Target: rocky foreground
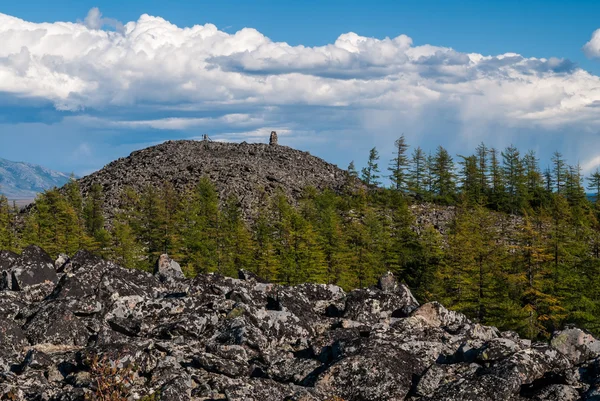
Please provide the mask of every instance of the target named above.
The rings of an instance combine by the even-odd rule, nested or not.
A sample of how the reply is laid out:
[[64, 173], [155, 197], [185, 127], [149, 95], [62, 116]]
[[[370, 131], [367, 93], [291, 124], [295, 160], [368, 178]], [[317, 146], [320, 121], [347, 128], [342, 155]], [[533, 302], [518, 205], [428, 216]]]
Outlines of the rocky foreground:
[[390, 275], [382, 277], [378, 287], [347, 292], [335, 286], [308, 284], [292, 287], [269, 284], [242, 270], [239, 280], [208, 274], [189, 280], [184, 279], [177, 264], [164, 255], [157, 265], [156, 275], [125, 269], [81, 251], [70, 260], [64, 256], [54, 262], [40, 248], [29, 247], [20, 256], [6, 252], [0, 253], [3, 289], [0, 294], [0, 399], [25, 400], [145, 399], [150, 400], [346, 400], [600, 400], [600, 342], [577, 328], [570, 328], [554, 334], [551, 344], [529, 342], [512, 333], [473, 323], [463, 315], [448, 310], [438, 303], [419, 305], [409, 290]]

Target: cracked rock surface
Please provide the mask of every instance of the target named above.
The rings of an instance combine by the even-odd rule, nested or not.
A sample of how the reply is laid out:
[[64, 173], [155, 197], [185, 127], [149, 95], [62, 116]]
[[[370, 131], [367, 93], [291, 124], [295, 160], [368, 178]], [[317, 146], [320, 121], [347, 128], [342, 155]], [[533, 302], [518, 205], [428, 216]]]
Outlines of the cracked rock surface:
[[478, 324], [436, 302], [420, 305], [407, 288], [388, 273], [374, 287], [346, 292], [333, 285], [306, 284], [290, 287], [266, 283], [244, 270], [237, 279], [208, 274], [185, 280], [174, 262], [165, 255], [157, 266], [156, 275], [120, 267], [83, 251], [54, 263], [43, 250], [32, 246], [19, 255], [1, 251], [0, 266], [4, 278], [0, 298], [0, 399], [21, 400], [94, 400], [103, 375], [127, 377], [119, 399], [188, 400], [244, 400], [363, 401], [546, 400], [600, 400], [600, 343], [590, 334], [573, 327], [554, 333], [551, 343], [533, 343], [516, 335]]

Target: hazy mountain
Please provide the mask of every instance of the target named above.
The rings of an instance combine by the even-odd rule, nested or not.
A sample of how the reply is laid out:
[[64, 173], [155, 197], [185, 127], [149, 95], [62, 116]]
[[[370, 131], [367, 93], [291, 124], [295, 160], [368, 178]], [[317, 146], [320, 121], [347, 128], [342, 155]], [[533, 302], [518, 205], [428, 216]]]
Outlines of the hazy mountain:
[[52, 187], [60, 187], [69, 181], [69, 175], [64, 173], [54, 171], [41, 166], [22, 162], [13, 162], [0, 158], [0, 193], [6, 196], [10, 199], [30, 199], [35, 198], [36, 194]]

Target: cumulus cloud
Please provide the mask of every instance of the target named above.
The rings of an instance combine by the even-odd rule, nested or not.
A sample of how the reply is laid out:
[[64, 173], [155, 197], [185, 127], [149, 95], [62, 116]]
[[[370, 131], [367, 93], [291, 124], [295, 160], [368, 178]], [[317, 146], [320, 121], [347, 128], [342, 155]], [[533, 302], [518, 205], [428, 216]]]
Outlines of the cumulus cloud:
[[[464, 116], [479, 115], [479, 108], [472, 105], [484, 104], [496, 114], [510, 118], [547, 124], [549, 114], [555, 122], [581, 118], [580, 110], [600, 99], [600, 83], [596, 77], [578, 69], [569, 60], [528, 58], [515, 54], [489, 56], [461, 53], [452, 49], [430, 45], [415, 46], [407, 35], [382, 39], [368, 38], [352, 33], [343, 34], [332, 44], [316, 47], [295, 46], [273, 41], [250, 27], [229, 35], [211, 24], [181, 28], [159, 17], [143, 15], [136, 21], [125, 24], [120, 31], [101, 30], [103, 26], [117, 24], [94, 7], [82, 23], [31, 23], [4, 14], [0, 14], [0, 52], [0, 90], [24, 97], [40, 97], [52, 101], [57, 109], [68, 110], [149, 104], [170, 106], [177, 105], [229, 106], [244, 105], [276, 106], [294, 104], [388, 108], [418, 108], [433, 103], [455, 103]], [[172, 119], [171, 124], [187, 123]]]
[[[340, 35], [332, 44], [311, 47], [274, 41], [251, 27], [229, 34], [211, 24], [179, 27], [160, 17], [145, 15], [124, 25], [94, 9], [80, 22], [33, 23], [0, 13], [0, 94], [11, 96], [21, 104], [25, 98], [51, 103], [55, 109], [79, 116], [79, 123], [109, 130], [203, 130], [222, 140], [228, 138], [261, 138], [276, 126], [291, 137], [298, 132], [326, 132], [343, 145], [345, 139], [337, 133], [374, 137], [374, 132], [391, 136], [408, 129], [421, 133], [451, 124], [454, 134], [479, 138], [480, 132], [499, 126], [513, 133], [519, 130], [561, 130], [575, 126], [583, 133], [595, 133], [600, 128], [597, 107], [600, 102], [600, 79], [565, 59], [528, 57], [513, 53], [494, 55], [459, 52], [451, 48], [429, 45], [415, 46], [407, 35], [381, 39], [365, 37], [351, 32]], [[600, 57], [600, 29], [584, 48], [589, 57]]]
[[590, 58], [596, 58], [600, 57], [600, 29], [593, 32], [591, 39], [584, 45], [583, 49], [586, 55]]
[[123, 31], [123, 24], [116, 19], [108, 18], [104, 18], [102, 14], [98, 8], [94, 7], [95, 8], [90, 9], [86, 17], [83, 22], [84, 25], [91, 29], [101, 29], [105, 27], [109, 27], [121, 32]]

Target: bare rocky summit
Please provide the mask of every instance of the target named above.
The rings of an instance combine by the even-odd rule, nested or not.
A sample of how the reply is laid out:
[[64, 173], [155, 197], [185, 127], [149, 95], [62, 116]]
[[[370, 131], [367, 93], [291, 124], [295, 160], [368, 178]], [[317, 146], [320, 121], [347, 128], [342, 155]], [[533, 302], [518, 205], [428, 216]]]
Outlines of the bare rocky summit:
[[172, 183], [178, 191], [193, 188], [204, 175], [214, 183], [222, 201], [230, 195], [237, 196], [246, 215], [250, 215], [257, 206], [263, 191], [269, 194], [274, 193], [277, 188], [281, 188], [291, 200], [298, 199], [306, 187], [311, 186], [320, 190], [329, 189], [339, 191], [348, 180], [347, 172], [308, 153], [277, 144], [277, 137], [275, 133], [271, 136], [271, 144], [225, 143], [205, 141], [171, 141], [135, 152], [129, 156], [110, 163], [101, 170], [81, 179], [80, 184], [85, 195], [95, 183], [101, 184], [104, 189], [106, 214], [110, 218], [121, 201], [121, 194], [124, 188], [131, 187], [139, 191], [146, 185], [159, 186], [166, 182]]
[[549, 401], [597, 400], [600, 396], [600, 342], [574, 326], [554, 334], [551, 343], [534, 343], [511, 333], [478, 324], [436, 302], [420, 305], [407, 288], [387, 273], [375, 287], [346, 292], [333, 285], [305, 284], [291, 287], [259, 282], [250, 272], [240, 271], [240, 279], [205, 274], [192, 279], [182, 278], [174, 261], [165, 256], [157, 263], [156, 275], [136, 270], [128, 270], [84, 252], [53, 263], [41, 249], [32, 246], [19, 255], [0, 252], [0, 267], [4, 278], [0, 298], [0, 400], [98, 400], [112, 388], [120, 398], [111, 399], [270, 401], [296, 400], [395, 401], [524, 400]]

